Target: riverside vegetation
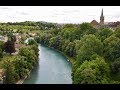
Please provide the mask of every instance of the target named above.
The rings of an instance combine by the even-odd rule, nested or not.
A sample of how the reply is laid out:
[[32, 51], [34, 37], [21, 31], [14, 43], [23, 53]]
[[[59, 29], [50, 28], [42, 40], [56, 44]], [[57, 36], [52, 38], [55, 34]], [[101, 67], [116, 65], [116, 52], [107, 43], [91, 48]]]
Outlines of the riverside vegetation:
[[[119, 84], [120, 82], [120, 50], [119, 52], [120, 44], [120, 29], [119, 27], [114, 30], [112, 30], [108, 28], [101, 28], [97, 29], [93, 27], [90, 23], [74, 24], [57, 25], [55, 24], [49, 23], [29, 22], [24, 22], [20, 23], [6, 23], [8, 24], [3, 23], [0, 27], [4, 32], [0, 33], [3, 34], [7, 32], [5, 31], [24, 33], [34, 32], [38, 35], [34, 37], [36, 42], [43, 44], [60, 51], [66, 55], [68, 57], [72, 64], [72, 78], [73, 84]], [[29, 45], [25, 46], [25, 44], [19, 51], [19, 52], [18, 56], [14, 56], [10, 58], [12, 58], [12, 60], [6, 58], [6, 61], [5, 59], [0, 62], [3, 67], [7, 69], [7, 82], [5, 83], [12, 83], [21, 78], [25, 76], [29, 70], [31, 70], [34, 65], [35, 65], [37, 58], [36, 53], [37, 55], [37, 49], [35, 45]], [[24, 40], [26, 37], [23, 36], [22, 39]], [[2, 56], [2, 48], [0, 53]], [[0, 46], [3, 47], [2, 43]], [[3, 57], [0, 58], [4, 58], [4, 55]], [[8, 30], [5, 29], [7, 28]]]

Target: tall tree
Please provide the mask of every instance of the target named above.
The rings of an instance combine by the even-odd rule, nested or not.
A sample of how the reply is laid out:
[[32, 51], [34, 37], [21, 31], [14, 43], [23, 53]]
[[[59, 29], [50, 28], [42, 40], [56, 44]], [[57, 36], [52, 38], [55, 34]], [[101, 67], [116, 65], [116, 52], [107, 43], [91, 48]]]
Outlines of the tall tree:
[[6, 53], [10, 53], [10, 56], [12, 52], [13, 54], [15, 51], [15, 43], [9, 40], [6, 42], [5, 41], [4, 48]]
[[110, 71], [109, 66], [102, 57], [97, 57], [91, 61], [86, 61], [78, 68], [77, 69], [74, 75], [73, 83], [76, 84], [108, 84], [110, 81]]

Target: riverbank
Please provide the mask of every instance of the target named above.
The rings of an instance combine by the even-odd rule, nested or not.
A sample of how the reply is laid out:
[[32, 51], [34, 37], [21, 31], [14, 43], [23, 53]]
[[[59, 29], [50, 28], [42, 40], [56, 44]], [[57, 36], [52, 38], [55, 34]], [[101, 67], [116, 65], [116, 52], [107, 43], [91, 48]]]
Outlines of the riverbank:
[[[63, 52], [58, 50], [46, 45], [43, 45], [50, 48], [64, 55], [71, 64], [72, 66], [75, 61], [75, 59], [67, 55]], [[30, 74], [32, 70], [28, 73], [29, 74], [24, 77], [24, 78], [17, 81], [16, 84], [23, 84], [26, 79], [27, 79]]]
[[30, 74], [32, 70], [28, 72], [28, 76], [27, 74], [24, 78], [17, 81], [16, 84], [23, 84], [24, 82], [28, 77], [29, 75], [30, 77]]

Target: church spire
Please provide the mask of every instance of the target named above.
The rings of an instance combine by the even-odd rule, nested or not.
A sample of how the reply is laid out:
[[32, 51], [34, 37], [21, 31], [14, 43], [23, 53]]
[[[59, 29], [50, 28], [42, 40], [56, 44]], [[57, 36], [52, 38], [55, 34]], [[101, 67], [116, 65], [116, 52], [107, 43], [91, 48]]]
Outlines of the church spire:
[[103, 8], [101, 13], [100, 20], [100, 25], [103, 25], [104, 23], [104, 19], [103, 12]]
[[103, 9], [102, 7], [101, 17], [103, 17]]

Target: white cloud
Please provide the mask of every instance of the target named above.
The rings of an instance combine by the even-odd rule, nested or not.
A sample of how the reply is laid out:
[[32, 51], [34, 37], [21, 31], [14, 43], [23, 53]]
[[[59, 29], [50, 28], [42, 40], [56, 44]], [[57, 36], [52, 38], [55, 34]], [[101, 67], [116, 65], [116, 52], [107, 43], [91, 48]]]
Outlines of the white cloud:
[[105, 21], [107, 22], [110, 21], [119, 21], [120, 19], [120, 6], [0, 6], [0, 22], [11, 22], [28, 21], [45, 21], [49, 22], [66, 23], [77, 23], [86, 22], [90, 22], [94, 19], [98, 21], [99, 23], [99, 19], [101, 12], [102, 7], [104, 10]]

